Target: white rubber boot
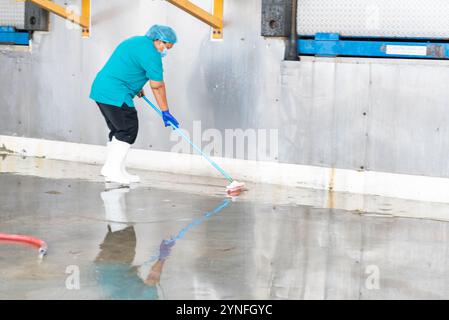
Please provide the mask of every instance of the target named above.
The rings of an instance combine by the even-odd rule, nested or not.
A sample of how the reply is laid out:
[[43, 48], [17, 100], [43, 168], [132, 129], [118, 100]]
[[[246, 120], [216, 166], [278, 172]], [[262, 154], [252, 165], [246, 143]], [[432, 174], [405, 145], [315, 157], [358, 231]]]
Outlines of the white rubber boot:
[[122, 161], [121, 170], [123, 175], [128, 178], [131, 183], [140, 183], [141, 180], [139, 176], [135, 175], [132, 175], [127, 172], [125, 162], [126, 164], [126, 155], [125, 158], [123, 162]]
[[111, 231], [114, 232], [120, 231], [126, 229], [128, 226], [128, 220], [126, 212], [125, 194], [129, 192], [129, 188], [119, 188], [106, 191], [101, 193], [101, 197], [104, 203], [105, 213], [106, 220], [108, 221]]
[[105, 164], [102, 168], [101, 173], [105, 178], [105, 182], [112, 182], [129, 185], [131, 182], [129, 178], [122, 173], [122, 164], [125, 160], [127, 154], [130, 148], [130, 144], [123, 142], [118, 140], [114, 137], [112, 141], [107, 145], [108, 150], [107, 153], [107, 158]]

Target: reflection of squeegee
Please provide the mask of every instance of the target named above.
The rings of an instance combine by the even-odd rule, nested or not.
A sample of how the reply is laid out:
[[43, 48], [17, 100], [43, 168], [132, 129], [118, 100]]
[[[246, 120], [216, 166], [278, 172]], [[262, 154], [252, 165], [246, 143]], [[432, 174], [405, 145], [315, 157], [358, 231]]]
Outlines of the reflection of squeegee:
[[[231, 183], [227, 188], [227, 192], [237, 192], [242, 191], [245, 185], [244, 183], [235, 180], [215, 162], [208, 156], [197, 146], [192, 142], [188, 136], [187, 136], [178, 128], [171, 122], [169, 120], [169, 123], [175, 131], [180, 134], [182, 138], [190, 144], [194, 149], [196, 151], [205, 159], [216, 169]], [[143, 99], [162, 117], [162, 113], [146, 96], [142, 96]]]
[[201, 219], [197, 219], [195, 220], [186, 227], [179, 232], [176, 237], [175, 237], [168, 241], [176, 241], [182, 239], [188, 231], [194, 227], [194, 226], [202, 224], [204, 221], [212, 217], [213, 216], [218, 214], [224, 209], [231, 203], [231, 200], [227, 199], [225, 201], [212, 211], [210, 212], [205, 213], [204, 215]]
[[[216, 215], [217, 215], [228, 206], [232, 201], [229, 199], [225, 199], [220, 205], [216, 207], [213, 211], [207, 212], [200, 218], [193, 221], [187, 226], [178, 232], [178, 234], [174, 237], [173, 237], [169, 240], [163, 240], [169, 245], [174, 246], [175, 242], [183, 238], [189, 230], [198, 225], [200, 225], [207, 220]], [[156, 256], [153, 256], [147, 261], [142, 265], [145, 266], [155, 261], [159, 258], [159, 255], [154, 255]]]
[[0, 241], [4, 241], [29, 244], [39, 248], [39, 253], [41, 257], [42, 257], [47, 254], [47, 244], [43, 241], [39, 239], [32, 237], [28, 236], [16, 235], [4, 234], [0, 233]]

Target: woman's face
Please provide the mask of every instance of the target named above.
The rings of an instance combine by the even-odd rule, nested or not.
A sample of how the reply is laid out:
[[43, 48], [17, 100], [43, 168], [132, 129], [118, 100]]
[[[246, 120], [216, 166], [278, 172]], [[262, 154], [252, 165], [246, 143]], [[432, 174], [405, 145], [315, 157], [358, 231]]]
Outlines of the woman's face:
[[163, 52], [166, 47], [168, 51], [169, 50], [174, 46], [172, 43], [165, 42], [158, 40], [154, 42], [157, 50], [162, 53]]

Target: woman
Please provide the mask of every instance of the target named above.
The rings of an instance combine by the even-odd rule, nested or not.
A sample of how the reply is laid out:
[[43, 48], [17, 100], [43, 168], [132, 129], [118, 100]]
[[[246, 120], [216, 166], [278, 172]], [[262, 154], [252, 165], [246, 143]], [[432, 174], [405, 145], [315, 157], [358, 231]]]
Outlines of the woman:
[[134, 96], [144, 96], [143, 86], [149, 81], [151, 87], [159, 107], [162, 111], [165, 127], [169, 126], [169, 122], [179, 127], [178, 121], [169, 113], [167, 101], [165, 84], [163, 78], [163, 68], [162, 59], [177, 41], [176, 33], [171, 27], [156, 25], [149, 30], [145, 36], [137, 36], [126, 40], [118, 46], [104, 67], [98, 74], [92, 86], [90, 97], [97, 103], [110, 131], [107, 158], [101, 172], [107, 182], [113, 182], [123, 184], [127, 184], [140, 182], [140, 177], [128, 174], [125, 167], [125, 162], [129, 149], [136, 140], [138, 132], [138, 117], [133, 101]]

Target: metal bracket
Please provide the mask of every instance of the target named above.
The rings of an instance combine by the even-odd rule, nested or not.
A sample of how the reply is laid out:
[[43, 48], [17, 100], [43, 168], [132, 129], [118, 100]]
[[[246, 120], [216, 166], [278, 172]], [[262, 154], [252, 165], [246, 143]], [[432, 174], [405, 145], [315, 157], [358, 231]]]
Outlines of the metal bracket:
[[212, 14], [198, 6], [194, 4], [188, 0], [166, 0], [172, 4], [198, 19], [207, 24], [213, 28], [212, 35], [213, 40], [219, 40], [223, 38], [223, 14], [224, 0], [214, 0], [214, 13]]
[[38, 6], [55, 14], [78, 25], [82, 28], [82, 37], [90, 37], [91, 9], [91, 0], [82, 0], [81, 16], [77, 15], [72, 11], [49, 0], [25, 0], [31, 2]]

